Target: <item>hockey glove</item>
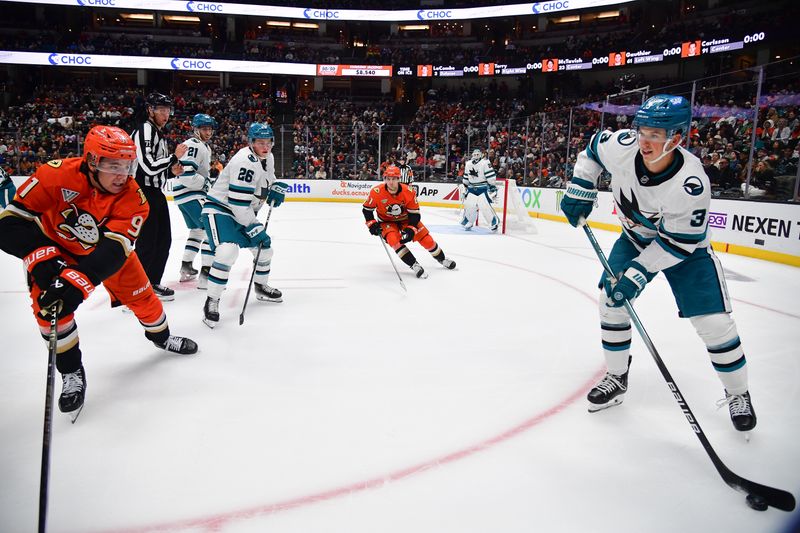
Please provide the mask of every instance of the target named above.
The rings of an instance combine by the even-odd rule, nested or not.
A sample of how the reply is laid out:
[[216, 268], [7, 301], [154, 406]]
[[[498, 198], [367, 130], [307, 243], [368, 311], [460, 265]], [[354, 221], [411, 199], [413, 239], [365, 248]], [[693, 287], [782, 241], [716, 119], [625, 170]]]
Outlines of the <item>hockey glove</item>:
[[372, 224], [368, 224], [368, 229], [371, 234], [375, 236], [379, 236], [382, 234], [382, 230], [381, 225], [377, 221], [373, 221]]
[[625, 269], [620, 279], [615, 283], [611, 283], [607, 276], [604, 279], [604, 288], [610, 299], [609, 305], [612, 307], [619, 307], [623, 306], [625, 301], [630, 302], [640, 294], [649, 280], [652, 279], [645, 268], [635, 261], [631, 261]]
[[285, 199], [285, 195], [289, 188], [287, 184], [282, 182], [275, 182], [270, 188], [267, 197], [267, 203], [273, 207], [279, 207], [283, 203]]
[[592, 211], [597, 195], [597, 191], [593, 189], [588, 189], [580, 186], [573, 180], [569, 185], [564, 196], [561, 201], [560, 207], [570, 224], [574, 227], [578, 227], [582, 220], [587, 218]]
[[55, 278], [38, 298], [38, 303], [41, 308], [40, 314], [43, 318], [47, 318], [53, 305], [56, 304], [58, 314], [62, 317], [72, 314], [83, 301], [91, 294], [95, 287], [85, 274], [72, 268], [66, 268]]
[[488, 193], [489, 197], [492, 202], [496, 202], [497, 200], [498, 188], [494, 185], [489, 185], [488, 188]]
[[265, 231], [264, 226], [257, 222], [243, 228], [243, 232], [250, 242], [250, 247], [258, 247], [260, 243], [263, 248], [269, 248], [271, 244], [271, 240]]
[[412, 226], [407, 226], [400, 231], [401, 236], [400, 243], [404, 244], [413, 241], [416, 234], [416, 230]]
[[23, 260], [24, 265], [36, 285], [41, 289], [46, 289], [54, 278], [60, 274], [62, 270], [68, 266], [57, 247], [51, 245], [38, 248], [26, 256]]

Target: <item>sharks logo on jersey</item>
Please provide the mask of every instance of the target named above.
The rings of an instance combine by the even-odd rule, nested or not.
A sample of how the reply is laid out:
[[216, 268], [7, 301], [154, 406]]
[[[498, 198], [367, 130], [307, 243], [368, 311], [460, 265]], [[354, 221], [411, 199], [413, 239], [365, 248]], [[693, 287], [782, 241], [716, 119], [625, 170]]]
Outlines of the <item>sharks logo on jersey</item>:
[[694, 176], [690, 176], [683, 182], [683, 187], [686, 192], [692, 196], [698, 196], [702, 194], [704, 190], [703, 184], [699, 177]]
[[640, 206], [638, 199], [636, 198], [635, 191], [631, 190], [630, 193], [631, 199], [626, 198], [625, 191], [620, 191], [619, 199], [614, 199], [620, 214], [620, 218], [624, 217], [631, 228], [639, 226], [643, 226], [650, 229], [656, 229], [662, 216], [657, 212], [645, 212]]

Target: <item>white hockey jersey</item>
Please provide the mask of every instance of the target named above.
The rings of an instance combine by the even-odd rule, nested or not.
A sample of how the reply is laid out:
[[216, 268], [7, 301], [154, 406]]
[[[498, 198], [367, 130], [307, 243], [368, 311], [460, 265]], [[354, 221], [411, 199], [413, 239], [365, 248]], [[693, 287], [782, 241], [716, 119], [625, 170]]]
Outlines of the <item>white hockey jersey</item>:
[[606, 131], [595, 133], [586, 149], [578, 155], [573, 176], [574, 183], [588, 189], [595, 189], [598, 177], [604, 169], [612, 175], [611, 187], [617, 213], [622, 224], [623, 232], [641, 252], [636, 261], [652, 273], [674, 266], [691, 255], [698, 247], [708, 247], [710, 243], [707, 230], [710, 204], [710, 183], [699, 159], [681, 147], [675, 149], [673, 162], [665, 172], [653, 175], [647, 171], [639, 151], [636, 134], [634, 130], [620, 130], [613, 133]]
[[188, 146], [188, 150], [180, 160], [184, 168], [184, 173], [173, 181], [173, 197], [176, 204], [182, 204], [192, 200], [204, 200], [206, 183], [210, 178], [210, 168], [211, 152], [207, 144], [195, 137], [191, 137], [183, 143]]
[[470, 188], [478, 188], [496, 184], [496, 173], [488, 159], [484, 158], [475, 163], [470, 158], [466, 163], [462, 181]]
[[264, 160], [257, 158], [248, 146], [239, 150], [230, 160], [227, 165], [220, 173], [216, 181], [208, 193], [203, 213], [210, 213], [228, 215], [235, 219], [241, 225], [246, 227], [257, 222], [257, 213], [264, 203], [270, 187], [276, 180], [274, 169], [274, 157], [271, 152]]

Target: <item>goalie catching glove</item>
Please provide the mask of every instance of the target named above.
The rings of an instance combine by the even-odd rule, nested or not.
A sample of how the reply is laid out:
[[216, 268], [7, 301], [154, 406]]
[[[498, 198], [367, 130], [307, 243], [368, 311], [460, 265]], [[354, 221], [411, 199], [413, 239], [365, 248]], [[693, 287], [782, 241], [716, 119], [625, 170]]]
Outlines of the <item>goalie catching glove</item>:
[[72, 314], [78, 307], [95, 289], [94, 285], [85, 274], [72, 268], [66, 268], [55, 278], [38, 298], [38, 303], [41, 308], [40, 315], [44, 318], [48, 318], [51, 308], [55, 303], [59, 316], [66, 316]]

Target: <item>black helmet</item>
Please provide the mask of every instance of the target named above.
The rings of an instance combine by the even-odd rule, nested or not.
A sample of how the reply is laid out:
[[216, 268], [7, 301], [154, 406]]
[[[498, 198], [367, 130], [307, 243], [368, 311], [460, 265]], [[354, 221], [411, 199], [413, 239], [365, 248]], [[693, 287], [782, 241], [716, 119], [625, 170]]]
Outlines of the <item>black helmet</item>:
[[168, 96], [158, 92], [153, 92], [149, 94], [146, 100], [147, 105], [154, 107], [160, 106], [173, 107], [173, 100]]

